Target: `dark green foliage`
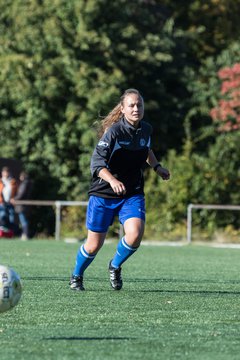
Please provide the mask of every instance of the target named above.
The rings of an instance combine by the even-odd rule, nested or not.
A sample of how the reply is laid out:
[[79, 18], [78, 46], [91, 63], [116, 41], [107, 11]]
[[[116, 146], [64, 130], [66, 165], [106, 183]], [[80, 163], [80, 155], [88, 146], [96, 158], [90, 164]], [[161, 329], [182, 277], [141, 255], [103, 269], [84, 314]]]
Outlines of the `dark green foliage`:
[[[170, 180], [166, 182], [161, 179], [153, 172], [150, 173], [146, 180], [146, 203], [148, 210], [146, 233], [147, 238], [152, 238], [152, 236], [158, 239], [160, 235], [163, 239], [172, 234], [173, 239], [178, 240], [185, 236], [186, 230], [185, 223], [187, 206], [190, 199], [194, 200], [195, 189], [192, 186], [194, 179], [194, 164], [191, 159], [191, 143], [187, 143], [182, 154], [178, 155], [175, 150], [169, 151], [167, 159], [161, 161], [162, 165], [169, 168], [171, 175]], [[152, 231], [148, 234], [150, 225], [152, 227]], [[181, 226], [177, 230], [177, 224]]]
[[[185, 235], [186, 227], [185, 223], [187, 207], [189, 203], [198, 204], [224, 204], [239, 205], [240, 201], [239, 191], [240, 181], [240, 170], [239, 166], [240, 150], [240, 131], [226, 134], [219, 134], [214, 144], [210, 145], [205, 154], [200, 154], [194, 151], [190, 142], [187, 142], [184, 151], [181, 155], [177, 155], [175, 151], [171, 151], [166, 162], [171, 172], [171, 179], [167, 183], [162, 181], [153, 173], [149, 174], [146, 183], [146, 196], [147, 206], [149, 210], [147, 221], [150, 225], [146, 227], [148, 238], [155, 235], [164, 234], [168, 231], [172, 233], [172, 237], [176, 239]], [[232, 212], [226, 211], [221, 212], [201, 210], [193, 223], [209, 231], [208, 235], [212, 235], [218, 227], [223, 228], [228, 225], [232, 225], [239, 229], [239, 211]], [[176, 230], [180, 224], [179, 233]]]
[[223, 51], [216, 57], [208, 57], [203, 63], [198, 70], [198, 75], [196, 71], [190, 70], [188, 74], [189, 78], [188, 89], [192, 95], [191, 100], [191, 108], [185, 119], [185, 129], [187, 137], [193, 141], [195, 150], [206, 153], [206, 150], [210, 144], [214, 143], [219, 134], [216, 130], [216, 124], [215, 127], [210, 116], [210, 110], [218, 104], [218, 101], [221, 97], [220, 91], [221, 89], [221, 83], [218, 75], [218, 71], [227, 66], [231, 66], [240, 61], [240, 46], [238, 42], [233, 42], [228, 48]]
[[[195, 198], [197, 203], [224, 204], [239, 205], [240, 201], [239, 193], [240, 179], [240, 170], [239, 166], [240, 150], [239, 144], [240, 142], [240, 131], [232, 133], [219, 135], [215, 144], [210, 147], [207, 156], [194, 156], [194, 160], [196, 168], [193, 181], [198, 185], [198, 189], [195, 192]], [[209, 229], [213, 230], [219, 227], [223, 227], [230, 224], [238, 228], [240, 227], [239, 216], [239, 212], [220, 212], [217, 216], [215, 211], [210, 214], [203, 211], [198, 221], [199, 223], [208, 224]]]
[[[1, 31], [2, 45], [0, 49], [1, 74], [0, 78], [1, 92], [1, 102], [0, 106], [1, 120], [0, 140], [1, 152], [6, 157], [19, 157], [35, 175], [38, 189], [43, 176], [47, 181], [52, 179], [53, 187], [47, 185], [44, 191], [47, 197], [58, 197], [62, 195], [70, 199], [80, 198], [85, 199], [88, 186], [90, 157], [96, 140], [96, 135], [93, 125], [100, 115], [105, 115], [118, 102], [120, 93], [128, 87], [138, 87], [146, 99], [146, 109], [151, 122], [155, 124], [162, 118], [157, 127], [163, 134], [169, 134], [176, 126], [180, 131], [176, 132], [175, 138], [181, 139], [180, 114], [184, 107], [179, 100], [180, 94], [177, 89], [182, 86], [181, 72], [184, 67], [184, 57], [183, 34], [177, 34], [172, 23], [156, 5], [142, 2], [132, 4], [123, 0], [118, 2], [96, 1], [49, 1], [41, 2], [34, 0], [27, 2], [18, 1], [1, 3]], [[169, 144], [155, 142], [157, 150], [163, 151]], [[181, 70], [176, 78], [176, 61]], [[169, 139], [169, 143], [174, 147], [174, 139]], [[183, 48], [179, 51], [177, 45]]]
[[167, 4], [175, 20], [177, 26], [187, 31], [191, 37], [192, 41], [189, 42], [189, 46], [197, 62], [205, 61], [206, 57], [217, 54], [228, 47], [234, 41], [238, 41], [240, 34], [239, 26], [238, 26], [240, 7], [240, 0], [211, 0], [207, 1], [203, 0], [183, 0], [180, 2], [177, 0], [165, 0], [163, 4]]

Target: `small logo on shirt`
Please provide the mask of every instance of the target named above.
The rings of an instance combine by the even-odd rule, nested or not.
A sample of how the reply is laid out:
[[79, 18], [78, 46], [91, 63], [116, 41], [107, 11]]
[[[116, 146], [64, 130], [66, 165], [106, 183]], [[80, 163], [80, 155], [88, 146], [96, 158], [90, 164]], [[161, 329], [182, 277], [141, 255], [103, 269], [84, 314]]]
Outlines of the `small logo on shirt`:
[[129, 145], [130, 143], [130, 141], [119, 141], [119, 144], [122, 145]]
[[108, 147], [108, 143], [103, 141], [99, 141], [98, 146], [107, 147]]
[[141, 138], [140, 141], [140, 146], [145, 146], [146, 142], [145, 139]]

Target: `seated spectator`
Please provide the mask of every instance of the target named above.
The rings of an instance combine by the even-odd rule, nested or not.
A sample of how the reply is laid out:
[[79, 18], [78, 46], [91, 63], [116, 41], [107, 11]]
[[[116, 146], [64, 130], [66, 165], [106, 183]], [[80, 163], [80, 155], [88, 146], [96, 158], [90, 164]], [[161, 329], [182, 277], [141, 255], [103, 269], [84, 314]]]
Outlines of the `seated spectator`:
[[17, 184], [16, 180], [12, 177], [10, 171], [8, 167], [3, 167], [1, 172], [0, 187], [0, 225], [10, 229], [15, 230], [15, 213], [14, 208], [11, 202], [11, 201], [14, 197], [17, 191]]

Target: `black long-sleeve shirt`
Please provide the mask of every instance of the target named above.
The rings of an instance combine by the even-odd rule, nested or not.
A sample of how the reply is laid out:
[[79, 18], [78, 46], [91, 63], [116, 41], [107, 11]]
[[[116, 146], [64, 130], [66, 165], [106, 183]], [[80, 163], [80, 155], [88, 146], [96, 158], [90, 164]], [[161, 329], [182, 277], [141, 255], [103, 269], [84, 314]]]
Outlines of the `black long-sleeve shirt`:
[[[102, 137], [94, 150], [91, 162], [91, 167], [92, 179], [89, 191], [89, 195], [94, 195], [106, 198], [119, 198], [128, 197], [137, 194], [144, 194], [144, 188], [143, 169], [145, 167], [151, 140], [152, 126], [143, 120], [139, 122], [139, 127], [136, 129], [123, 117], [116, 123], [112, 125]], [[125, 185], [126, 191], [126, 195], [117, 195], [112, 189], [109, 183], [98, 177], [99, 171], [104, 168], [107, 168], [111, 173], [115, 177]]]
[[[31, 194], [32, 190], [32, 182], [27, 176], [19, 185], [17, 193], [14, 198], [16, 200], [26, 200], [30, 199]], [[19, 213], [24, 211], [28, 211], [30, 209], [29, 205], [15, 205], [15, 209], [16, 213]]]

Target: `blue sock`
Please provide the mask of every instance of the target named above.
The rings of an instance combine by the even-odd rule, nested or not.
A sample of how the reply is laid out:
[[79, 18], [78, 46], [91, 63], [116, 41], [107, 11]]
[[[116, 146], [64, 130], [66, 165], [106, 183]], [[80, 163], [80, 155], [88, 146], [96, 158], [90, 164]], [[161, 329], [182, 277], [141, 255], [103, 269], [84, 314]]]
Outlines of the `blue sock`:
[[127, 244], [124, 237], [119, 241], [117, 248], [117, 250], [111, 263], [111, 264], [114, 268], [118, 268], [139, 248], [137, 247], [133, 247]]
[[79, 276], [80, 275], [82, 276], [87, 267], [89, 266], [94, 259], [96, 255], [97, 254], [92, 255], [88, 254], [84, 247], [84, 245], [82, 245], [79, 249], [77, 254], [75, 267], [73, 273], [73, 275]]

